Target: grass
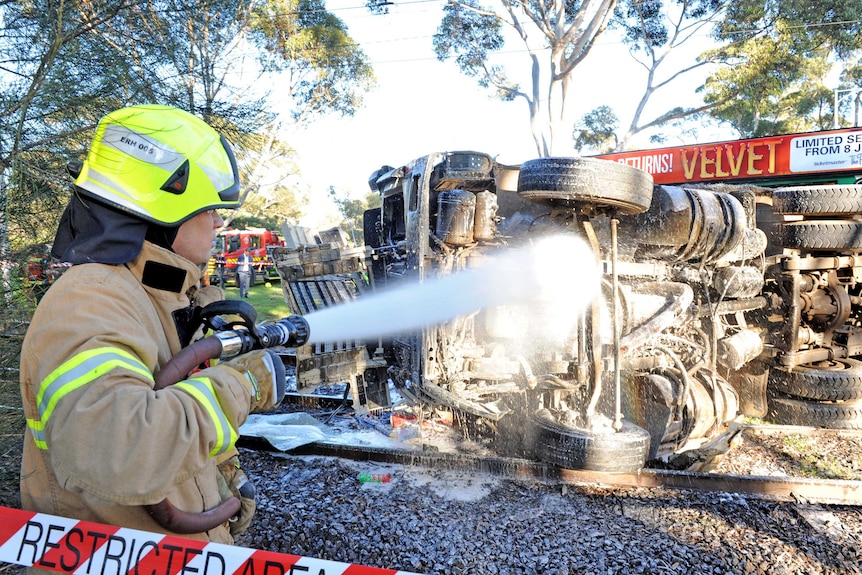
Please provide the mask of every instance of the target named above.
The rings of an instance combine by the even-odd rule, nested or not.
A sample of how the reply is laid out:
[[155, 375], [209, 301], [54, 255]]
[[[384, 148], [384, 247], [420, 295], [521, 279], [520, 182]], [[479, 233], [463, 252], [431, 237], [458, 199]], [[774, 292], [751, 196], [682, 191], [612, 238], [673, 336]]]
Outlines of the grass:
[[20, 336], [4, 336], [0, 341], [0, 506], [20, 508], [19, 475], [25, 421], [17, 376], [18, 359], [20, 354]]
[[[265, 283], [260, 282], [250, 288], [248, 302], [256, 309], [258, 322], [269, 320], [279, 320], [292, 314], [287, 304], [279, 281]], [[239, 290], [229, 283], [225, 290], [225, 295], [226, 299], [239, 299]]]
[[852, 473], [845, 469], [842, 463], [829, 454], [824, 454], [815, 436], [789, 435], [784, 438], [782, 454], [792, 461], [803, 477], [824, 477], [830, 479], [853, 479]]

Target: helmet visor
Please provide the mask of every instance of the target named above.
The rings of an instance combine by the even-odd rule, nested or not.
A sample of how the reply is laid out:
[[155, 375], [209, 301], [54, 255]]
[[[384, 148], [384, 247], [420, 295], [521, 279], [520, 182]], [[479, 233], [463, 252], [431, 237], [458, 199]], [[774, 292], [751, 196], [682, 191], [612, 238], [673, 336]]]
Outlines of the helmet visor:
[[239, 202], [240, 187], [239, 172], [235, 156], [231, 146], [225, 137], [220, 134], [220, 140], [223, 146], [229, 160], [233, 177], [233, 183], [228, 187], [218, 192], [219, 198], [225, 202]]

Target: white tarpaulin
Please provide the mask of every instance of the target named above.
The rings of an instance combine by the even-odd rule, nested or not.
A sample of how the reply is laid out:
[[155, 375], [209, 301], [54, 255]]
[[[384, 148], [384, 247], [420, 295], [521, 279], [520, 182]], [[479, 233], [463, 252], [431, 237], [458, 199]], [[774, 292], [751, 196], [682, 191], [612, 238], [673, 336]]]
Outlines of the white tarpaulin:
[[278, 450], [286, 451], [333, 436], [336, 432], [308, 414], [301, 412], [297, 413], [277, 414], [266, 415], [262, 414], [251, 414], [244, 425], [240, 427], [240, 434], [245, 437], [255, 437], [265, 439]]
[[275, 448], [281, 451], [288, 451], [307, 444], [317, 442], [342, 445], [361, 445], [411, 450], [411, 446], [371, 429], [343, 429], [325, 424], [307, 413], [298, 412], [282, 414], [251, 414], [246, 422], [239, 430], [241, 436], [260, 438], [267, 441]]

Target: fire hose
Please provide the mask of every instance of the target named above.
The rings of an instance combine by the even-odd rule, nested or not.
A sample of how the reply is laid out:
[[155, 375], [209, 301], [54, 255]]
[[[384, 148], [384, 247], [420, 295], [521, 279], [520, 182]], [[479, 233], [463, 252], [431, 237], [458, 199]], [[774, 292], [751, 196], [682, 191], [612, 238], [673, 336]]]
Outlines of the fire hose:
[[[188, 345], [172, 358], [156, 375], [154, 389], [159, 390], [186, 379], [192, 371], [211, 359], [227, 360], [253, 350], [279, 346], [296, 347], [306, 344], [309, 336], [308, 322], [302, 316], [294, 315], [275, 321], [256, 324], [256, 311], [250, 304], [241, 301], [225, 300], [210, 304], [200, 310], [194, 321], [193, 330], [202, 324], [215, 333]], [[160, 526], [173, 532], [182, 534], [203, 533], [229, 520], [239, 512], [241, 505], [239, 498], [231, 497], [210, 510], [202, 512], [188, 512], [176, 508], [167, 498], [158, 503], [145, 506], [146, 510]], [[224, 315], [235, 315], [241, 318], [236, 321], [226, 321]]]

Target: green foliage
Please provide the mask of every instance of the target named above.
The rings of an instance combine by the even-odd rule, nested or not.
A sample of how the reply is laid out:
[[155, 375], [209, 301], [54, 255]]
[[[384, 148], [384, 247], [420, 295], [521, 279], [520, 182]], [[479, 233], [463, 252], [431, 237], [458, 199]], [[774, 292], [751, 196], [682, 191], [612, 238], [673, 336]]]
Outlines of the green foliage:
[[229, 224], [236, 219], [248, 218], [268, 222], [277, 227], [284, 222], [295, 222], [302, 216], [301, 210], [304, 199], [297, 193], [295, 182], [300, 170], [296, 163], [295, 150], [274, 135], [279, 131], [274, 126], [265, 133], [244, 135], [239, 142], [244, 149], [254, 151], [245, 153], [242, 159], [238, 160], [243, 184], [242, 191], [242, 206], [225, 221]]
[[362, 93], [372, 88], [376, 82], [373, 71], [367, 61], [364, 53], [348, 34], [346, 26], [339, 18], [328, 12], [322, 0], [268, 0], [254, 4], [250, 40], [262, 49], [262, 62], [266, 70], [280, 73], [279, 80], [288, 88], [279, 96], [293, 99], [292, 119], [298, 123], [307, 122], [325, 113], [333, 111], [350, 116], [362, 105]]
[[860, 126], [860, 112], [862, 112], [862, 66], [857, 58], [856, 61], [846, 64], [842, 72], [840, 79], [839, 89], [844, 91], [839, 99], [839, 117], [847, 118], [851, 120], [853, 125]]
[[798, 54], [810, 53], [825, 47], [833, 51], [838, 59], [847, 59], [862, 47], [862, 20], [858, 19], [862, 10], [862, 0], [745, 0], [728, 4], [723, 22], [715, 29], [715, 39], [722, 41], [744, 41], [765, 36], [788, 34], [792, 37], [787, 49]]
[[[617, 149], [623, 149], [631, 136], [647, 129], [663, 128], [661, 132], [652, 134], [650, 140], [655, 143], [666, 140], [668, 133], [678, 133], [680, 121], [709, 118], [732, 125], [742, 137], [832, 128], [836, 114], [831, 86], [826, 86], [831, 63], [848, 64], [862, 47], [862, 28], [858, 16], [862, 8], [862, 0], [843, 0], [836, 2], [821, 0], [746, 0], [730, 3], [714, 0], [619, 0], [610, 26], [621, 31], [632, 55], [647, 71], [645, 87], [629, 127], [622, 133], [617, 130]], [[711, 71], [699, 91], [703, 96], [703, 105], [692, 107], [675, 106], [648, 119], [644, 114], [647, 102], [676, 77], [706, 65]], [[696, 32], [710, 28], [717, 47], [700, 54], [693, 65], [661, 76], [658, 72], [668, 54], [677, 49]], [[583, 119], [574, 132], [577, 146], [602, 146], [610, 136], [600, 130], [590, 135]], [[859, 80], [845, 75], [843, 88], [859, 86]], [[847, 112], [852, 102], [845, 100], [840, 111]]]
[[[269, 137], [277, 128], [270, 104], [269, 82], [250, 81], [248, 76], [276, 72], [291, 78], [290, 93], [279, 92], [276, 97], [293, 101], [295, 121], [307, 121], [329, 112], [351, 114], [361, 102], [361, 94], [373, 84], [373, 72], [341, 22], [326, 10], [322, 0], [89, 0], [85, 2], [55, 2], [51, 0], [0, 1], [0, 133], [0, 217], [0, 259], [7, 259], [6, 246], [18, 249], [29, 243], [50, 241], [69, 192], [70, 179], [64, 168], [67, 161], [83, 159], [95, 126], [103, 113], [126, 105], [152, 102], [174, 105], [200, 115], [233, 142], [243, 174], [247, 216], [276, 222], [298, 217], [301, 199], [296, 197], [287, 176], [298, 172], [292, 164], [292, 150]], [[276, 168], [284, 168], [286, 175], [268, 178]], [[258, 66], [247, 66], [249, 53], [257, 57]]]
[[857, 59], [857, 60], [846, 64], [841, 75], [841, 80], [844, 85], [857, 86], [862, 86], [862, 62]]
[[[140, 62], [140, 84], [144, 87], [143, 100], [171, 104], [198, 114], [232, 139], [236, 139], [236, 132], [253, 132], [272, 120], [272, 114], [267, 111], [267, 92], [259, 93], [248, 90], [243, 82], [249, 80], [236, 74], [243, 58], [243, 39], [250, 25], [247, 13], [253, 3], [249, 0], [160, 0], [131, 6], [129, 12], [98, 31], [110, 42], [135, 62]], [[128, 43], [130, 31], [146, 31], [142, 41]]]
[[586, 149], [598, 153], [604, 153], [614, 150], [617, 145], [616, 131], [619, 127], [619, 119], [611, 107], [606, 105], [602, 105], [584, 115], [575, 127], [574, 136], [576, 149], [580, 152]]
[[264, 215], [257, 215], [253, 216], [243, 215], [239, 215], [232, 218], [230, 222], [230, 227], [238, 229], [264, 228], [270, 230], [279, 230], [281, 222], [275, 218]]
[[[633, 82], [633, 96], [640, 94], [630, 120], [624, 129], [614, 128], [612, 133], [606, 131], [607, 122], [598, 122], [598, 131], [592, 133], [583, 119], [575, 128], [575, 144], [578, 148], [589, 147], [604, 151], [625, 149], [632, 138], [641, 132], [651, 131], [650, 140], [656, 144], [667, 138], [666, 132], [680, 133], [680, 123], [698, 118], [711, 105], [679, 106], [675, 104], [678, 99], [673, 91], [674, 82], [681, 77], [699, 70], [710, 63], [709, 58], [702, 58], [682, 67], [669, 68], [670, 56], [686, 49], [686, 43], [707, 29], [724, 8], [723, 0], [620, 0], [614, 9], [614, 17], [609, 24], [610, 28], [620, 30], [631, 57], [644, 69], [643, 84]], [[660, 106], [668, 105], [667, 109], [652, 110], [657, 101]]]
[[608, 27], [623, 31], [625, 42], [633, 52], [642, 52], [647, 53], [654, 49], [682, 44], [690, 33], [701, 28], [701, 22], [708, 22], [714, 19], [715, 15], [723, 11], [726, 3], [722, 0], [619, 0], [614, 9], [614, 18]]
[[383, 15], [389, 13], [389, 7], [395, 3], [389, 0], [366, 0], [365, 6], [366, 6], [370, 13], [377, 15]]
[[[124, 9], [125, 2], [91, 1], [81, 7], [73, 5], [62, 11], [52, 2], [33, 0], [25, 2], [11, 2], [0, 5], [0, 61], [5, 63], [0, 69], [0, 205], [4, 205], [8, 236], [0, 238], [0, 251], [7, 244], [16, 250], [30, 243], [50, 241], [61, 210], [66, 200], [69, 180], [64, 168], [66, 161], [81, 154], [93, 127], [105, 109], [121, 105], [125, 91], [135, 90], [135, 83], [123, 59], [108, 46], [96, 40], [92, 31]], [[0, 253], [0, 259], [7, 259], [9, 255]]]
[[610, 26], [621, 29], [624, 34], [624, 41], [635, 51], [645, 50], [649, 47], [655, 48], [665, 45], [669, 39], [669, 31], [664, 16], [664, 2], [660, 0], [624, 0], [618, 3], [614, 9], [615, 17]]
[[63, 167], [56, 156], [29, 152], [15, 159], [9, 174], [10, 189], [14, 191], [14, 196], [7, 201], [8, 236], [11, 250], [15, 251], [24, 249], [33, 244], [51, 244], [63, 209], [68, 201], [69, 180], [59, 181], [54, 180], [53, 173], [62, 173]]
[[[483, 4], [478, 0], [452, 0], [445, 5], [443, 18], [433, 38], [434, 49], [439, 60], [454, 59], [461, 72], [476, 79], [479, 85], [493, 90], [497, 98], [507, 101], [522, 99], [527, 102], [531, 132], [540, 156], [552, 154], [554, 133], [562, 133], [572, 74], [605, 30], [615, 2], [594, 3], [571, 0], [561, 3], [550, 0], [536, 0], [522, 3], [502, 1]], [[510, 79], [506, 68], [492, 60], [505, 46], [506, 33], [524, 44], [518, 51], [525, 53], [530, 68], [530, 85], [525, 87]]]
[[[465, 75], [478, 78], [479, 84], [484, 87], [488, 87], [492, 77], [486, 70], [489, 53], [501, 49], [504, 44], [501, 21], [494, 15], [488, 14], [486, 9], [480, 7], [477, 0], [467, 0], [461, 3], [449, 3], [443, 8], [444, 16], [433, 38], [433, 46], [439, 60], [443, 61], [453, 55], [459, 68]], [[505, 82], [501, 70], [497, 69], [498, 81]]]
[[703, 87], [705, 101], [715, 104], [713, 116], [730, 124], [743, 136], [756, 136], [828, 128], [833, 124], [835, 113], [831, 87], [825, 85], [831, 62], [842, 62], [862, 50], [862, 21], [857, 17], [862, 11], [862, 0], [825, 1], [791, 0], [761, 2], [746, 0], [729, 5], [724, 20], [715, 28], [714, 37], [723, 44], [709, 53], [709, 57], [725, 65], [707, 79]]
[[461, 3], [450, 3], [443, 7], [444, 15], [437, 32], [433, 37], [433, 44], [438, 60], [443, 61], [454, 55], [456, 64], [465, 75], [476, 78], [479, 85], [484, 88], [493, 87], [497, 98], [503, 101], [511, 101], [516, 97], [520, 88], [518, 83], [510, 81], [503, 66], [489, 64], [489, 53], [502, 49], [504, 45], [501, 20], [495, 15], [487, 13], [475, 0], [467, 0]]

